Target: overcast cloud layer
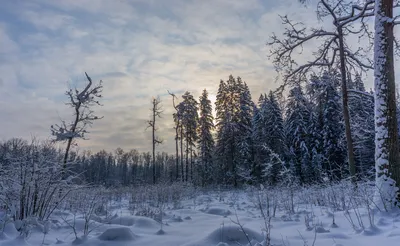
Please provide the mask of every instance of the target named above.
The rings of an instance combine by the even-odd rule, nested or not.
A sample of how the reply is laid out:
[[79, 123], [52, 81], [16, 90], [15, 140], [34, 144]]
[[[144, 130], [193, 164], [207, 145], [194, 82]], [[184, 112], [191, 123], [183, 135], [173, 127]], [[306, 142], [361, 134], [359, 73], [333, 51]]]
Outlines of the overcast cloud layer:
[[17, 0], [3, 2], [0, 11], [0, 123], [0, 138], [4, 140], [13, 137], [29, 138], [33, 135], [44, 139], [49, 137], [51, 124], [58, 123], [60, 119], [70, 119], [71, 110], [64, 105], [65, 99], [64, 92], [70, 86], [82, 86], [85, 81], [84, 74], [85, 70], [94, 80], [104, 80], [103, 107], [94, 108], [103, 119], [96, 122], [90, 130], [89, 140], [79, 142], [83, 148], [95, 151], [102, 149], [112, 151], [119, 146], [126, 150], [133, 148], [143, 151], [149, 151], [151, 131], [145, 131], [146, 121], [149, 117], [152, 97], [159, 95], [163, 101], [164, 115], [159, 125], [159, 134], [165, 141], [159, 150], [172, 151], [174, 147], [171, 99], [166, 90], [181, 94], [188, 89], [197, 97], [205, 87], [214, 97], [220, 79], [225, 79], [231, 74], [242, 77], [249, 85], [255, 100], [260, 93], [276, 87], [276, 74], [268, 57], [268, 48], [265, 44], [272, 32], [282, 33], [282, 28], [278, 14], [287, 14], [294, 20], [315, 21], [314, 7], [303, 8], [294, 0], [277, 1], [273, 0], [81, 0]]

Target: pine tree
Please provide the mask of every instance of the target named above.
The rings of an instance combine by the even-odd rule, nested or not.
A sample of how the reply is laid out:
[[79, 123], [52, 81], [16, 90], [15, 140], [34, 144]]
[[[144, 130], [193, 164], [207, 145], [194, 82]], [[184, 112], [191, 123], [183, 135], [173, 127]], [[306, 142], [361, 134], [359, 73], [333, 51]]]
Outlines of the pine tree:
[[238, 150], [238, 144], [239, 140], [238, 135], [239, 131], [240, 113], [240, 93], [241, 91], [240, 86], [241, 82], [237, 82], [231, 74], [226, 82], [221, 80], [217, 94], [216, 107], [216, 112], [217, 142], [216, 146], [217, 158], [219, 166], [219, 178], [223, 180], [223, 183], [229, 184], [238, 185], [238, 169], [240, 162], [240, 156]]
[[353, 135], [355, 151], [355, 159], [358, 176], [365, 177], [373, 171], [374, 165], [374, 151], [370, 151], [374, 149], [374, 102], [373, 95], [366, 93], [364, 85], [361, 76], [357, 75], [354, 84], [354, 88], [349, 94], [349, 107], [351, 119], [351, 124], [353, 131]]
[[344, 134], [344, 129], [341, 112], [340, 97], [336, 87], [338, 83], [334, 74], [325, 72], [321, 78], [321, 82], [323, 87], [324, 104], [323, 105], [323, 126], [322, 130], [324, 157], [324, 168], [328, 173], [332, 181], [333, 180], [339, 180], [345, 177], [346, 171], [344, 164], [346, 159], [346, 150], [344, 145], [343, 147], [343, 141], [345, 141]]
[[251, 98], [251, 94], [248, 87], [246, 83], [242, 81], [239, 76], [237, 79], [239, 98], [239, 109], [236, 117], [238, 121], [237, 124], [238, 131], [237, 138], [237, 148], [239, 153], [238, 162], [240, 166], [238, 168], [239, 175], [246, 181], [249, 181], [250, 177], [250, 171], [252, 166], [254, 155], [253, 153], [254, 149], [252, 139], [252, 121], [254, 104]]
[[201, 178], [201, 182], [203, 186], [211, 182], [213, 162], [214, 140], [212, 134], [213, 129], [214, 131], [214, 118], [212, 114], [212, 107], [211, 102], [208, 98], [208, 93], [205, 88], [202, 94], [199, 99], [199, 110], [198, 135], [198, 145], [200, 161], [199, 165], [200, 165], [199, 169]]
[[298, 179], [300, 183], [310, 183], [309, 172], [313, 169], [309, 167], [311, 160], [312, 153], [310, 148], [308, 139], [310, 134], [309, 130], [310, 120], [310, 114], [308, 105], [300, 86], [296, 86], [289, 91], [285, 124], [285, 133], [286, 145], [288, 149], [288, 160], [293, 168], [293, 173]]
[[[181, 117], [182, 130], [184, 133], [185, 144], [186, 150], [185, 149], [186, 155], [186, 168], [185, 166], [186, 172], [185, 181], [189, 181], [189, 171], [191, 179], [193, 178], [193, 159], [194, 151], [196, 147], [197, 136], [198, 114], [198, 103], [190, 92], [186, 91], [182, 96], [183, 100], [178, 106], [178, 110], [180, 111]], [[190, 171], [189, 168], [189, 163], [190, 165]]]
[[252, 132], [253, 156], [253, 160], [252, 167], [250, 172], [253, 182], [258, 183], [262, 183], [262, 167], [263, 159], [265, 158], [263, 146], [263, 142], [265, 138], [264, 123], [263, 119], [264, 119], [263, 115], [265, 107], [263, 104], [266, 103], [263, 95], [261, 94], [258, 101], [258, 108], [255, 104], [253, 109], [252, 126]]
[[281, 164], [279, 160], [276, 160], [275, 155], [279, 156], [280, 158], [283, 156], [285, 148], [284, 141], [284, 137], [283, 120], [281, 108], [279, 107], [278, 102], [275, 96], [271, 90], [268, 96], [264, 111], [265, 133], [266, 141], [264, 147], [267, 147], [269, 152], [266, 161], [264, 169], [264, 175], [269, 183], [274, 185], [278, 183], [279, 179], [279, 174], [281, 170]]

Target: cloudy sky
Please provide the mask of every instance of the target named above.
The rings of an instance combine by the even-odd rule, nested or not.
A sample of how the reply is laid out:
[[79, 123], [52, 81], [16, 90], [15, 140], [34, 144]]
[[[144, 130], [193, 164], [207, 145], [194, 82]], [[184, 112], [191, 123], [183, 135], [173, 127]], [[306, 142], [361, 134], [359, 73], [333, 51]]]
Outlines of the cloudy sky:
[[146, 131], [146, 121], [149, 117], [152, 97], [159, 95], [163, 101], [164, 113], [159, 125], [159, 134], [165, 141], [160, 150], [170, 151], [174, 148], [171, 99], [166, 90], [181, 94], [188, 89], [197, 97], [205, 87], [213, 99], [220, 79], [225, 79], [231, 74], [242, 77], [249, 85], [255, 99], [260, 93], [276, 87], [275, 73], [268, 57], [268, 48], [265, 44], [272, 32], [283, 32], [278, 14], [288, 14], [293, 20], [314, 21], [314, 7], [305, 8], [292, 0], [91, 0], [16, 0], [3, 1], [0, 10], [0, 121], [0, 139], [4, 140], [13, 137], [29, 138], [33, 135], [46, 140], [50, 135], [50, 125], [71, 117], [71, 109], [64, 105], [66, 98], [63, 94], [68, 87], [85, 85], [85, 71], [96, 81], [104, 81], [103, 106], [94, 109], [104, 119], [97, 121], [90, 130], [89, 140], [79, 142], [82, 147], [96, 151], [102, 149], [112, 151], [119, 146], [127, 150], [133, 148], [143, 151], [150, 150], [150, 131]]

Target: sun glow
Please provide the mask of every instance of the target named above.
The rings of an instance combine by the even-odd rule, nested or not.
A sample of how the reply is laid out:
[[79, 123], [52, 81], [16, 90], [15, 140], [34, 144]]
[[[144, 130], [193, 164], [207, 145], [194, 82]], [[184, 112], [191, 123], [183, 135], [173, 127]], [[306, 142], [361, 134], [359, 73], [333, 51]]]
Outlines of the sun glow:
[[214, 118], [216, 117], [215, 104], [216, 100], [216, 96], [215, 94], [211, 94], [211, 92], [208, 96], [208, 98], [211, 102], [212, 108], [213, 109], [212, 112]]
[[211, 103], [214, 109], [216, 100], [216, 95], [212, 94], [209, 94], [208, 97], [211, 102]]

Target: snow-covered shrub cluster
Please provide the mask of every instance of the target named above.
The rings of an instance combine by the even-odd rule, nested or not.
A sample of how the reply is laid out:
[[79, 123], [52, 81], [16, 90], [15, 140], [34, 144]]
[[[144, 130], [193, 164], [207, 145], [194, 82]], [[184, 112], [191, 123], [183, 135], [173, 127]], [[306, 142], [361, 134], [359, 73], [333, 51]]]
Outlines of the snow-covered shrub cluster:
[[68, 179], [62, 180], [61, 175], [61, 171], [62, 167], [61, 162], [62, 155], [52, 142], [47, 141], [41, 142], [34, 140], [30, 143], [20, 139], [13, 139], [6, 142], [1, 143], [2, 149], [0, 176], [0, 204], [11, 217], [16, 221], [23, 221], [32, 218], [36, 218], [42, 221], [47, 220], [56, 208], [63, 200], [75, 187], [72, 181], [78, 177], [72, 173], [72, 169], [68, 169]]

